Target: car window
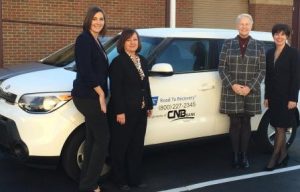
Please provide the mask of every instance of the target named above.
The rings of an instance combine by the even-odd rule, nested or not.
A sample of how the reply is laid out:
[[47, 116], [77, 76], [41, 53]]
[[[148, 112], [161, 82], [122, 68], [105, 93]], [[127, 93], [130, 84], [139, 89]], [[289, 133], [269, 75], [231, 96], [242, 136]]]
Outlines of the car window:
[[[210, 68], [208, 69], [213, 69], [217, 70], [218, 69], [219, 59], [219, 55], [221, 51], [224, 40], [220, 40], [222, 39], [218, 40], [212, 40], [215, 42], [211, 43], [211, 50], [210, 52], [212, 56], [211, 55], [212, 60], [210, 62]], [[270, 41], [263, 41], [264, 45], [265, 52], [266, 52], [270, 49], [274, 47], [274, 43]]]
[[[147, 59], [149, 56], [153, 51], [158, 44], [163, 40], [162, 38], [144, 37], [140, 37], [141, 41], [141, 46], [142, 48], [140, 52], [139, 53]], [[110, 64], [114, 58], [118, 55], [117, 48], [116, 49], [117, 40], [115, 40], [115, 42], [111, 44], [112, 45], [106, 47], [106, 51], [108, 56], [109, 62]]]
[[274, 42], [264, 42], [264, 45], [265, 53], [267, 53], [267, 51], [273, 48], [274, 48]]
[[208, 69], [209, 55], [209, 41], [202, 39], [174, 39], [167, 45], [162, 50], [155, 60], [155, 63], [168, 63], [172, 65], [174, 73], [182, 73], [191, 72]]

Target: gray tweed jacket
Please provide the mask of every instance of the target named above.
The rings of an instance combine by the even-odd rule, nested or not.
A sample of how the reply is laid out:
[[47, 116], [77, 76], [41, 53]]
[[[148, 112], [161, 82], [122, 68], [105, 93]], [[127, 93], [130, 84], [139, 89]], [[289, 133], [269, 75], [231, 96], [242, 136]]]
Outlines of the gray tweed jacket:
[[[263, 43], [254, 39], [250, 37], [244, 57], [241, 54], [240, 50], [238, 37], [226, 40], [225, 39], [219, 58], [219, 74], [221, 78], [222, 82], [222, 87], [220, 107], [220, 113], [231, 114], [245, 113], [248, 114], [253, 115], [261, 113], [261, 96], [260, 85], [265, 75], [266, 62], [265, 55], [264, 47]], [[248, 86], [251, 90], [247, 96], [242, 96], [235, 94], [231, 87], [235, 83]]]

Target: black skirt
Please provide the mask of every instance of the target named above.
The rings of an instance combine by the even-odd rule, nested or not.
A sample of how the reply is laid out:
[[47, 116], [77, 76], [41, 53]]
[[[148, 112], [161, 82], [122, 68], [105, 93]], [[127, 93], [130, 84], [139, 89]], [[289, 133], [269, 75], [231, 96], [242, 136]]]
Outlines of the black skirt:
[[295, 109], [288, 109], [288, 100], [284, 99], [274, 99], [274, 98], [269, 100], [270, 121], [270, 123], [273, 127], [278, 128], [288, 128], [292, 127], [295, 116]]

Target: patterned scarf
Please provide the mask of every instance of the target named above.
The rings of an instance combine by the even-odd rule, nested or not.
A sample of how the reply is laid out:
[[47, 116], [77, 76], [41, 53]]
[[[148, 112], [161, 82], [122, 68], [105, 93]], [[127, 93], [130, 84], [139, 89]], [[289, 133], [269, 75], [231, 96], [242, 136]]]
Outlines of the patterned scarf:
[[144, 79], [145, 75], [141, 66], [141, 62], [139, 57], [137, 55], [135, 59], [137, 60], [134, 60], [133, 56], [132, 56], [129, 54], [128, 54], [131, 59], [133, 62], [136, 68], [137, 69], [141, 79], [142, 81]]

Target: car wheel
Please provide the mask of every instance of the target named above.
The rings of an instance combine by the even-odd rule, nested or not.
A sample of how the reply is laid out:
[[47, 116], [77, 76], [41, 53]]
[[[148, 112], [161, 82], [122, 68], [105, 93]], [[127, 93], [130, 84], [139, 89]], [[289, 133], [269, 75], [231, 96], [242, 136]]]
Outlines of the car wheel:
[[[269, 109], [263, 116], [261, 120], [259, 126], [258, 131], [256, 134], [256, 138], [255, 136], [258, 146], [258, 148], [266, 152], [272, 152], [274, 147], [275, 132], [275, 128], [274, 127], [270, 125], [270, 120]], [[294, 140], [296, 135], [297, 128], [299, 124], [299, 120], [298, 109], [296, 114], [295, 112], [295, 120], [293, 121], [293, 125], [292, 127], [287, 129], [286, 134], [286, 141], [287, 147], [290, 147]]]
[[[84, 152], [83, 152], [85, 141], [85, 130], [84, 125], [81, 125], [80, 127], [71, 134], [66, 143], [62, 154], [62, 164], [63, 168], [68, 176], [77, 181], [79, 180], [80, 175], [80, 171], [83, 163], [84, 157]], [[109, 172], [110, 168], [106, 163], [103, 168], [101, 173], [98, 173], [102, 176], [106, 175]]]

